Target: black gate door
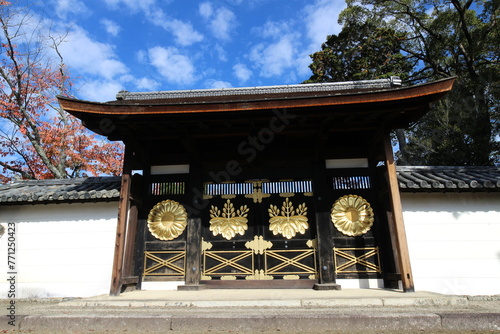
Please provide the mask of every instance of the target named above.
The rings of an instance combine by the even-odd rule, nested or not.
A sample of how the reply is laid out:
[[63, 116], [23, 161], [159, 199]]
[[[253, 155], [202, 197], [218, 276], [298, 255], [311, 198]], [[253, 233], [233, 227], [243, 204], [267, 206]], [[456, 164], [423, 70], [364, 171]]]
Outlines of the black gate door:
[[240, 183], [205, 184], [205, 199], [210, 202], [203, 216], [203, 267], [202, 280], [212, 281], [259, 280], [306, 280], [316, 279], [317, 273], [316, 269], [315, 226], [312, 204], [312, 186], [309, 180], [292, 180], [271, 182], [267, 180], [253, 180]]

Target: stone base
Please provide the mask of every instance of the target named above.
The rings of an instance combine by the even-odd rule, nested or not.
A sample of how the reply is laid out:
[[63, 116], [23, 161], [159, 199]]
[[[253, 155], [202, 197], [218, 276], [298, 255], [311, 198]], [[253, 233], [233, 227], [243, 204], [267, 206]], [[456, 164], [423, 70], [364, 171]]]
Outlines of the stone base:
[[207, 288], [205, 284], [193, 284], [191, 285], [179, 285], [177, 288], [177, 290], [182, 291], [195, 291], [204, 290]]
[[321, 284], [318, 283], [313, 286], [314, 291], [315, 290], [341, 290], [341, 285], [335, 283], [331, 283]]

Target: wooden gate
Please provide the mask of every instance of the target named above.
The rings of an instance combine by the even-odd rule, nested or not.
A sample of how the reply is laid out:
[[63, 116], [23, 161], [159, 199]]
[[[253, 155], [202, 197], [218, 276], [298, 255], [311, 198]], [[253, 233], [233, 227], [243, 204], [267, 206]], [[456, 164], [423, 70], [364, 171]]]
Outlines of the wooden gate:
[[312, 183], [308, 180], [292, 180], [271, 182], [266, 179], [239, 183], [205, 184], [205, 199], [209, 201], [208, 207], [202, 218], [203, 228], [202, 262], [203, 264], [202, 279], [210, 282], [217, 281], [282, 280], [313, 280], [317, 277], [315, 238], [316, 234], [312, 204]]
[[[377, 180], [369, 168], [350, 168], [346, 169], [331, 169], [327, 171], [332, 186], [329, 190], [328, 196], [333, 199], [332, 214], [332, 220], [334, 227], [333, 240], [334, 244], [333, 253], [336, 277], [343, 279], [374, 279], [382, 277], [382, 268], [380, 253], [393, 253], [386, 250], [390, 243], [381, 243], [381, 235], [388, 234], [382, 230], [385, 224], [381, 224], [382, 216], [378, 213], [383, 212], [379, 204], [378, 193], [374, 190], [380, 188], [375, 186]], [[353, 220], [357, 224], [352, 224]]]

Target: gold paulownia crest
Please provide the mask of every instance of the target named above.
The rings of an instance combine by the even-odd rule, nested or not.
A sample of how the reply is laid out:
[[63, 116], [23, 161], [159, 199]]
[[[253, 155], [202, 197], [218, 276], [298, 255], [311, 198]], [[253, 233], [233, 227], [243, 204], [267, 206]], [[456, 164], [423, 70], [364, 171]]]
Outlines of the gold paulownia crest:
[[307, 208], [304, 202], [298, 206], [296, 210], [295, 210], [291, 201], [287, 197], [282, 206], [281, 213], [277, 206], [271, 204], [270, 208], [268, 210], [270, 218], [269, 222], [270, 224], [269, 228], [273, 233], [274, 235], [281, 234], [286, 238], [290, 239], [298, 233], [304, 234], [308, 227]]
[[264, 254], [265, 249], [269, 249], [273, 246], [272, 242], [264, 240], [262, 236], [258, 236], [256, 235], [252, 241], [248, 241], [245, 243], [245, 247], [254, 251], [255, 254]]
[[165, 200], [155, 205], [151, 210], [148, 216], [148, 228], [152, 235], [158, 239], [167, 241], [172, 240], [180, 236], [183, 232], [187, 225], [187, 214], [185, 208], [178, 202], [171, 200]]
[[212, 205], [210, 212], [210, 231], [212, 231], [214, 236], [221, 234], [225, 239], [229, 240], [233, 238], [238, 234], [243, 235], [248, 228], [247, 221], [248, 223], [247, 216], [249, 210], [246, 205], [241, 206], [240, 209], [235, 211], [233, 203], [228, 199], [221, 212], [218, 208]]
[[373, 224], [374, 220], [374, 215], [373, 210], [368, 202], [362, 197], [355, 195], [347, 195], [339, 198], [332, 206], [331, 215], [332, 222], [337, 229], [342, 233], [349, 236], [359, 236], [369, 231]]

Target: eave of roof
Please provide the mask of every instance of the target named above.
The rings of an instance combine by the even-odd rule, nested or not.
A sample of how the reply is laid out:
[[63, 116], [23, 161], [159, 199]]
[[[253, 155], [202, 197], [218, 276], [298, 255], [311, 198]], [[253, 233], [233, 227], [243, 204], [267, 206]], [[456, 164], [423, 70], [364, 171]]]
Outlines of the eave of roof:
[[[237, 89], [226, 89], [224, 94], [216, 96], [205, 93], [209, 90], [195, 91], [185, 91], [184, 98], [182, 91], [175, 91], [170, 96], [168, 92], [160, 92], [151, 93], [152, 98], [146, 93], [122, 93], [123, 96], [121, 100], [102, 103], [86, 101], [58, 96], [62, 108], [68, 112], [78, 117], [85, 114], [110, 115], [143, 115], [168, 114], [206, 113], [240, 111], [267, 110], [278, 108], [289, 108], [287, 109], [353, 105], [360, 104], [398, 102], [414, 100], [424, 104], [428, 107], [428, 103], [438, 100], [452, 88], [455, 78], [448, 78], [441, 80], [424, 84], [406, 87], [387, 85], [381, 88], [355, 89], [350, 86], [343, 86], [351, 88], [341, 89], [334, 85], [329, 86], [325, 83], [322, 90], [307, 90], [308, 85], [296, 85], [292, 87], [306, 87], [302, 90], [285, 90], [286, 86], [261, 87], [247, 90], [254, 94], [243, 94]], [[197, 92], [194, 97], [189, 97], [193, 92]]]

